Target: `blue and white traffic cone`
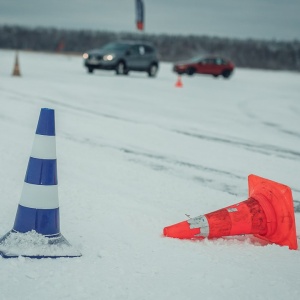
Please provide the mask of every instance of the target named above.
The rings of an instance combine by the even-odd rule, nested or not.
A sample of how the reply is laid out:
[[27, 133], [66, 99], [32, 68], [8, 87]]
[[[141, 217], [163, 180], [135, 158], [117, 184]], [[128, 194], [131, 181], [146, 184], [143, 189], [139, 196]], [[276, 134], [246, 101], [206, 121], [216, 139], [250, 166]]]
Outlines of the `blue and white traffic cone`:
[[7, 258], [22, 256], [36, 258], [78, 257], [82, 255], [78, 251], [73, 248], [60, 232], [58, 191], [57, 180], [57, 169], [55, 131], [55, 124], [54, 109], [42, 108], [40, 114], [32, 150], [29, 160], [23, 188], [14, 224], [13, 229], [0, 239], [0, 256]]

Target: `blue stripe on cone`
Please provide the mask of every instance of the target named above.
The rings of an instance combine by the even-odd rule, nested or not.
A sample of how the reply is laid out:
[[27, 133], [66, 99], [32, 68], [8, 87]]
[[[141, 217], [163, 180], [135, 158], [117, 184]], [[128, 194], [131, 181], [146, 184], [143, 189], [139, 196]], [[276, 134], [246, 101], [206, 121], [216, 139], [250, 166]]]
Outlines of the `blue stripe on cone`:
[[28, 164], [27, 170], [24, 181], [27, 183], [38, 185], [57, 185], [57, 166], [56, 159], [42, 159], [30, 157]]
[[53, 209], [37, 209], [25, 207], [19, 204], [17, 212], [13, 229], [16, 231], [23, 233], [33, 230], [43, 235], [52, 235], [60, 233], [59, 212], [59, 208]]
[[36, 134], [43, 135], [51, 136], [55, 136], [55, 123], [54, 110], [52, 109], [46, 108], [42, 108], [40, 114], [38, 123], [36, 131]]

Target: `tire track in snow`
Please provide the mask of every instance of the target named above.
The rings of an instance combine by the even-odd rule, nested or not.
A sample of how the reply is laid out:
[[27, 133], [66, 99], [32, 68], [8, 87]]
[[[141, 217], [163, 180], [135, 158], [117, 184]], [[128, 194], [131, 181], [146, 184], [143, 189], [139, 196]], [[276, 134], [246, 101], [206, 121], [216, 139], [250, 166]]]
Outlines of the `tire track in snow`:
[[[209, 167], [204, 165], [196, 164], [188, 161], [182, 160], [165, 155], [148, 152], [134, 149], [129, 147], [125, 147], [102, 143], [96, 141], [96, 139], [81, 138], [62, 132], [60, 136], [77, 143], [84, 144], [95, 147], [112, 149], [124, 153], [126, 156], [128, 161], [138, 164], [159, 172], [166, 172], [174, 176], [196, 181], [200, 184], [206, 187], [210, 187], [214, 189], [228, 193], [232, 195], [236, 195], [240, 192], [243, 192], [239, 186], [245, 187], [244, 186], [245, 177], [227, 171]], [[241, 181], [241, 185], [237, 184], [233, 184], [237, 181]]]
[[[162, 171], [172, 173], [178, 176], [194, 180], [201, 184], [233, 195], [237, 195], [237, 191], [243, 192], [239, 186], [244, 186], [245, 178], [227, 171], [215, 169], [210, 167], [176, 159], [161, 155], [134, 150], [133, 149], [102, 144], [96, 142], [88, 139], [77, 140], [70, 135], [64, 134], [65, 138], [81, 143], [87, 143], [92, 146], [111, 148], [122, 152], [128, 155], [128, 160], [145, 166], [157, 171]], [[118, 121], [129, 122], [135, 124], [145, 124], [154, 126], [166, 131], [173, 132], [195, 138], [238, 146], [250, 151], [261, 153], [267, 155], [273, 154], [279, 157], [291, 159], [299, 159], [300, 152], [265, 144], [252, 144], [248, 142], [240, 140], [235, 140], [189, 132], [181, 130], [173, 129], [162, 127], [154, 123], [142, 122], [109, 114], [102, 113], [91, 109], [84, 108], [43, 97], [38, 97], [43, 101], [78, 112], [82, 112], [106, 118], [114, 119]], [[30, 95], [25, 93], [1, 88], [1, 91], [7, 93], [7, 97], [12, 100], [26, 102], [31, 104], [35, 104], [36, 100], [30, 100], [27, 98], [37, 98], [37, 96]], [[300, 134], [294, 132], [281, 129], [282, 132], [299, 137]], [[280, 127], [275, 124], [265, 122], [265, 125], [272, 126], [277, 129]], [[300, 201], [294, 200], [298, 207], [300, 212]], [[189, 170], [193, 170], [199, 172], [198, 174], [191, 174]], [[233, 184], [235, 180], [241, 181], [241, 185]], [[300, 190], [293, 189], [294, 192], [300, 193]], [[254, 114], [250, 114], [251, 118], [253, 118]], [[17, 121], [11, 119], [12, 122]], [[216, 178], [221, 180], [216, 180]]]
[[210, 141], [228, 144], [234, 146], [236, 146], [244, 148], [244, 149], [263, 154], [268, 155], [272, 154], [278, 157], [290, 159], [299, 159], [300, 157], [300, 152], [288, 149], [266, 144], [255, 144], [240, 140], [229, 139], [218, 137], [211, 136], [202, 134], [194, 133], [189, 132], [180, 130], [173, 130], [174, 132], [194, 138]]
[[[196, 181], [201, 185], [236, 196], [241, 195], [245, 193], [245, 183], [248, 179], [246, 177], [224, 170], [213, 168], [203, 165], [197, 164], [165, 155], [156, 153], [138, 150], [129, 147], [125, 147], [99, 142], [95, 139], [83, 138], [78, 137], [62, 132], [60, 136], [76, 143], [85, 144], [89, 146], [103, 148], [112, 149], [125, 154], [128, 161], [144, 166], [158, 172], [166, 172], [172, 176], [175, 176]], [[295, 211], [300, 212], [300, 201], [294, 200]], [[293, 192], [300, 193], [300, 190], [291, 187]]]

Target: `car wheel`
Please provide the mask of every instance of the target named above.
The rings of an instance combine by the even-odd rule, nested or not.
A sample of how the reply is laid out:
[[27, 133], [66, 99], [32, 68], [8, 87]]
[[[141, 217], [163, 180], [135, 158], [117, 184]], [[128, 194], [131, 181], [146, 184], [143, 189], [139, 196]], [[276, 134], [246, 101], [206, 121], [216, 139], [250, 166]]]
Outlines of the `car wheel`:
[[195, 69], [194, 68], [191, 68], [187, 69], [187, 74], [190, 76], [194, 75], [195, 71]]
[[94, 68], [89, 67], [88, 69], [88, 73], [93, 73], [94, 69]]
[[228, 78], [230, 77], [231, 73], [231, 71], [229, 70], [224, 70], [222, 74], [223, 77], [227, 79]]
[[158, 66], [155, 64], [151, 64], [147, 72], [148, 72], [148, 76], [151, 77], [155, 77], [157, 73], [158, 69]]
[[123, 61], [122, 61], [118, 62], [118, 63], [116, 67], [116, 74], [119, 75], [126, 75], [128, 74], [128, 70], [127, 72], [125, 64]]

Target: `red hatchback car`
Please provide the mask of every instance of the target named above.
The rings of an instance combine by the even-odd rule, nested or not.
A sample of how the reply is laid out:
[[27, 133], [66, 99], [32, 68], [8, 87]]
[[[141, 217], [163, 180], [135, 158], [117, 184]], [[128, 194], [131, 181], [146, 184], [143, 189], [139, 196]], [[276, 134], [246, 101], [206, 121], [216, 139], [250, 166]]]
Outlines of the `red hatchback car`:
[[178, 74], [183, 74], [194, 75], [195, 73], [202, 74], [208, 74], [217, 77], [221, 75], [225, 78], [229, 78], [235, 68], [234, 63], [230, 61], [221, 57], [213, 56], [209, 57], [196, 57], [189, 60], [185, 62], [175, 63], [172, 70]]

